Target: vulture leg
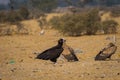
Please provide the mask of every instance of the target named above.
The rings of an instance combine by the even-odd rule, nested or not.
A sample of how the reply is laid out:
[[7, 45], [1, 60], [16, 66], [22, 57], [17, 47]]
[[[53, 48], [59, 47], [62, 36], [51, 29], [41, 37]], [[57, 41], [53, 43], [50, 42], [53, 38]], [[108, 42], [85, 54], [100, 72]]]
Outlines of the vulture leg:
[[57, 60], [55, 59], [49, 59], [53, 62], [56, 63]]

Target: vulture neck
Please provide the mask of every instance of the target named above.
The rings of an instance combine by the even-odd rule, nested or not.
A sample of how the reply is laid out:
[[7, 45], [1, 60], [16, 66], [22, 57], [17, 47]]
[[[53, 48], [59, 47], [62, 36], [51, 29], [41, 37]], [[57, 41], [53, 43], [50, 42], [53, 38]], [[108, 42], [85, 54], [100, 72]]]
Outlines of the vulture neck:
[[62, 47], [63, 43], [58, 43], [57, 45], [58, 47]]

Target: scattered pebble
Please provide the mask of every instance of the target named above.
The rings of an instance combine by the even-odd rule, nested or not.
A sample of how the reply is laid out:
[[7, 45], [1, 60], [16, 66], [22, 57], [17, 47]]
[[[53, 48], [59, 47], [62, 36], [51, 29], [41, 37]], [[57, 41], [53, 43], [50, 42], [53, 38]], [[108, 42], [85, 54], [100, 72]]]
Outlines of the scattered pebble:
[[77, 54], [78, 53], [82, 53], [84, 52], [80, 49], [76, 49], [73, 51]]
[[15, 70], [11, 69], [12, 72], [15, 72], [13, 71]]
[[104, 74], [99, 78], [105, 78], [106, 75]]
[[11, 71], [13, 72], [17, 69], [15, 68], [11, 69]]
[[45, 33], [44, 29], [43, 31], [42, 29], [40, 32], [40, 35], [44, 35]]
[[23, 59], [22, 59], [18, 62], [23, 62]]
[[81, 76], [80, 74], [80, 77], [84, 77], [83, 73]]
[[31, 56], [29, 56], [29, 58], [34, 58]]
[[8, 62], [5, 63], [8, 64]]
[[117, 75], [120, 75], [120, 73], [117, 73]]
[[33, 54], [38, 54], [38, 52], [33, 52]]
[[101, 68], [97, 68], [95, 69], [99, 69]]
[[36, 70], [31, 71], [34, 72], [34, 73], [39, 71]]
[[117, 62], [120, 63], [119, 59]]
[[63, 64], [59, 65], [61, 67], [64, 65], [61, 65]]

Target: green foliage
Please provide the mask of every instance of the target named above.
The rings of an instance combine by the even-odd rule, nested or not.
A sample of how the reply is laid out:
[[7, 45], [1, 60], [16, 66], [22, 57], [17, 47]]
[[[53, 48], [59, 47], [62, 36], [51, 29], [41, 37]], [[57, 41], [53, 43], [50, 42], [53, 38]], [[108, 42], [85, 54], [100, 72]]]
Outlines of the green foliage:
[[100, 26], [100, 17], [98, 15], [98, 10], [94, 9], [92, 10], [91, 11], [82, 13], [70, 14], [65, 15], [60, 18], [54, 17], [52, 20], [52, 24], [55, 26], [52, 26], [56, 29], [57, 29], [63, 33], [63, 34], [71, 36], [78, 36], [84, 34], [91, 35], [95, 34], [98, 30]]
[[21, 19], [20, 15], [18, 15], [20, 14], [15, 11], [11, 11], [7, 13], [9, 14], [5, 16], [7, 16], [7, 17], [6, 21], [9, 22], [13, 23], [14, 22], [20, 21]]
[[98, 14], [99, 11], [97, 9], [93, 9], [87, 12], [72, 14], [68, 14], [64, 15], [61, 17], [53, 17], [50, 21], [51, 24], [53, 28], [59, 30], [62, 34], [70, 36], [74, 36], [87, 35], [94, 35], [98, 32], [102, 30], [103, 32], [104, 30], [105, 34], [112, 33], [116, 33], [117, 27], [115, 26], [119, 25], [114, 21], [112, 20], [101, 22], [100, 16]]
[[105, 20], [107, 21], [102, 22], [102, 27], [105, 34], [116, 33], [117, 31], [117, 29], [118, 23], [113, 20]]
[[60, 28], [60, 30], [63, 34], [71, 36], [80, 36], [83, 31], [84, 33], [85, 28], [85, 24], [84, 26], [85, 22], [84, 19], [85, 15], [83, 14], [78, 15], [74, 14], [72, 15], [65, 15], [61, 17], [61, 21], [59, 26]]
[[8, 22], [12, 23], [18, 21], [22, 20], [21, 19], [20, 15], [15, 11], [11, 11], [7, 12], [3, 11], [4, 12], [0, 12], [0, 23]]
[[60, 17], [56, 16], [54, 16], [51, 20], [50, 18], [49, 24], [53, 27], [51, 28], [57, 29], [61, 27], [57, 27], [61, 24], [59, 23], [60, 21]]
[[26, 8], [21, 8], [21, 9], [17, 11], [18, 10], [14, 11], [15, 10], [9, 11], [1, 11], [0, 14], [0, 23], [8, 22], [13, 23], [20, 21], [24, 19], [28, 19], [29, 12], [28, 11]]
[[6, 12], [2, 11], [0, 13], [0, 22], [2, 22], [2, 23], [6, 21], [7, 17], [6, 14], [7, 16]]
[[98, 15], [99, 11], [98, 9], [93, 9], [89, 11], [86, 16], [86, 34], [88, 35], [92, 35], [96, 33], [98, 31], [100, 22], [100, 16]]
[[25, 7], [21, 7], [19, 11], [20, 16], [24, 19], [28, 19], [29, 13], [28, 9]]

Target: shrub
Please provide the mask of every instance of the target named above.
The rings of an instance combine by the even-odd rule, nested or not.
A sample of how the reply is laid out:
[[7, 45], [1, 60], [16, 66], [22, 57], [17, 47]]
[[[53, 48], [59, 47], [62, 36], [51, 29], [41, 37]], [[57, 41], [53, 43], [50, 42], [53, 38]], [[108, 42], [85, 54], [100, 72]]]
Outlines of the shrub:
[[62, 17], [61, 18], [61, 24], [63, 25], [59, 25], [61, 29], [61, 32], [64, 34], [71, 36], [80, 36], [82, 33], [83, 32], [85, 31], [85, 26], [86, 28], [85, 22], [84, 18], [85, 19], [84, 17], [86, 16], [84, 14], [80, 14], [78, 15], [74, 14], [72, 15], [67, 15], [69, 16], [65, 15]]
[[29, 13], [28, 9], [25, 7], [21, 7], [19, 11], [20, 16], [24, 19], [28, 19]]
[[2, 23], [6, 22], [15, 23], [24, 19], [27, 19], [29, 14], [28, 10], [25, 8], [21, 8], [20, 10], [16, 10], [15, 12], [15, 10], [9, 11], [1, 11], [0, 14], [0, 24], [2, 21]]
[[18, 12], [14, 11], [10, 11], [10, 13], [9, 11], [7, 16], [6, 14], [7, 18], [6, 22], [14, 23], [18, 21], [21, 21], [22, 19]]
[[75, 36], [79, 36], [84, 34], [91, 35], [96, 34], [96, 33], [99, 29], [101, 25], [100, 22], [100, 16], [98, 14], [99, 11], [96, 9], [94, 9], [88, 12], [78, 13], [73, 14], [69, 14], [63, 15], [63, 16], [59, 18], [60, 17], [53, 17], [50, 21], [53, 26], [53, 28], [57, 29], [58, 30], [64, 34], [64, 35]]
[[7, 12], [1, 11], [0, 14], [0, 22], [2, 22], [2, 23], [6, 21], [7, 18], [6, 13]]
[[86, 26], [86, 34], [88, 35], [92, 35], [96, 34], [96, 33], [98, 30], [100, 26], [100, 21], [99, 10], [97, 9], [93, 9], [89, 11], [86, 15], [86, 22], [85, 20], [86, 24], [85, 22]]
[[50, 21], [53, 26], [53, 28], [57, 29], [58, 30], [65, 35], [74, 36], [78, 36], [82, 34], [84, 31], [85, 33], [85, 19], [84, 21], [85, 17], [84, 19], [85, 15], [86, 14], [81, 14], [83, 13], [79, 14], [75, 15], [77, 14], [68, 14], [64, 15], [61, 17], [53, 17]]
[[50, 19], [49, 23], [51, 27], [52, 25], [52, 28], [56, 29], [60, 28], [58, 26], [60, 25], [59, 21], [60, 23], [60, 17], [56, 16], [55, 16], [51, 19]]
[[107, 20], [103, 22], [102, 23], [103, 30], [105, 34], [116, 33], [117, 31], [117, 29], [118, 23], [113, 20]]

